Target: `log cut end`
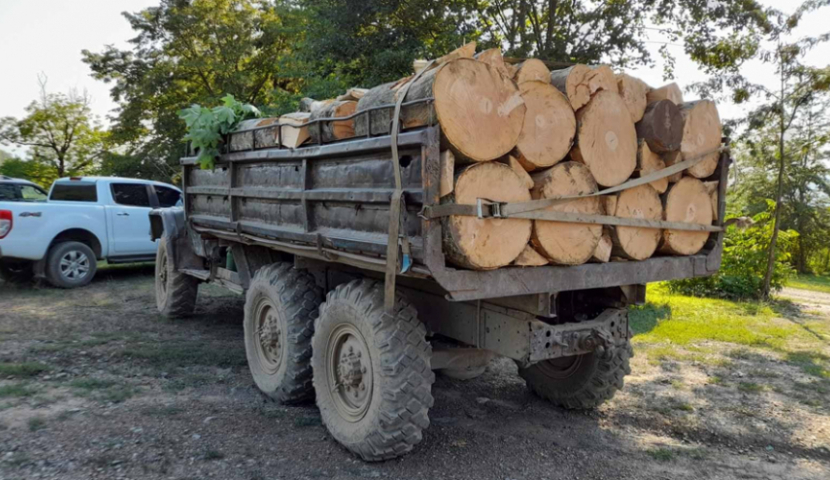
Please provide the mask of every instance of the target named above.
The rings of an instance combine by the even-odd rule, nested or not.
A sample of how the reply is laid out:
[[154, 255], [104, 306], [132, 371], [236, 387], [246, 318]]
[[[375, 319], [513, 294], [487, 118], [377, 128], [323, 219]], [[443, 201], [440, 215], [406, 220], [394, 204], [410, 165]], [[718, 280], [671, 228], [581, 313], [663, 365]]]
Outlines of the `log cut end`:
[[[640, 177], [644, 177], [664, 169], [666, 166], [665, 161], [658, 155], [651, 151], [647, 142], [640, 141], [638, 151], [638, 168]], [[665, 193], [668, 188], [669, 181], [668, 176], [654, 181], [649, 184], [660, 194]]]
[[[566, 265], [578, 265], [587, 262], [593, 255], [602, 234], [602, 226], [597, 224], [580, 224], [535, 220], [532, 240], [534, 247], [554, 263]], [[565, 196], [595, 193], [599, 189], [588, 168], [581, 164], [573, 162], [563, 162], [547, 170], [532, 175], [535, 185], [531, 193], [534, 199], [556, 198]], [[571, 200], [548, 207], [549, 211], [590, 214], [600, 214], [601, 206], [598, 196]]]
[[492, 48], [491, 49], [485, 50], [475, 55], [475, 59], [479, 61], [490, 65], [498, 71], [508, 78], [512, 78], [512, 71], [507, 67], [500, 48]]
[[531, 177], [528, 173], [526, 169], [520, 161], [515, 157], [509, 154], [508, 159], [508, 164], [521, 179], [523, 183], [528, 190], [533, 189], [534, 183]]
[[717, 167], [720, 156], [719, 150], [722, 140], [722, 127], [715, 103], [709, 100], [696, 101], [683, 104], [680, 109], [685, 123], [683, 131], [682, 142], [680, 149], [684, 160], [698, 157], [704, 154], [704, 159], [687, 170], [688, 174], [694, 177], [702, 179], [711, 176]]
[[310, 120], [310, 113], [298, 112], [283, 115], [279, 118], [279, 122], [283, 125], [281, 135], [281, 142], [283, 146], [290, 148], [297, 148], [310, 139], [309, 126], [302, 126]]
[[[612, 254], [632, 260], [644, 260], [651, 257], [657, 249], [661, 236], [661, 230], [657, 229], [625, 226], [617, 226], [611, 228], [614, 250]], [[618, 196], [615, 216], [622, 218], [628, 218], [652, 220], [661, 220], [663, 216], [663, 207], [659, 195], [650, 185], [643, 185], [623, 191]]]
[[515, 73], [513, 77], [514, 81], [521, 86], [523, 83], [533, 81], [540, 81], [546, 83], [550, 83], [550, 71], [542, 61], [537, 59], [529, 59], [515, 66]]
[[522, 163], [528, 171], [553, 166], [567, 156], [573, 144], [576, 132], [576, 119], [570, 104], [563, 94], [547, 82], [529, 81], [519, 86], [526, 108], [522, 129], [516, 147], [517, 152]]
[[[519, 219], [481, 219], [469, 216], [450, 216], [444, 220], [444, 249], [450, 261], [464, 267], [479, 270], [494, 269], [511, 264], [524, 250], [530, 238], [532, 225], [531, 220]], [[523, 202], [531, 200], [530, 193], [522, 181], [509, 166], [498, 162], [489, 162], [471, 165], [456, 175], [453, 195], [447, 197], [448, 201], [453, 201], [458, 204], [475, 205], [479, 198], [502, 202]]]
[[615, 76], [619, 94], [621, 95], [627, 106], [634, 122], [639, 122], [643, 117], [647, 104], [647, 95], [651, 88], [646, 83], [639, 79], [626, 74], [618, 74]]
[[[706, 188], [701, 181], [691, 177], [685, 177], [671, 187], [664, 199], [664, 217], [666, 221], [711, 225], [713, 219], [711, 201]], [[700, 251], [704, 246], [709, 237], [709, 233], [693, 231], [667, 229], [663, 231], [662, 245], [659, 250], [664, 253], [678, 255], [693, 255]]]
[[613, 244], [610, 234], [606, 233], [603, 233], [592, 256], [591, 261], [598, 263], [608, 263], [611, 259]]
[[625, 103], [617, 92], [603, 91], [596, 94], [587, 106], [576, 114], [578, 129], [578, 142], [571, 153], [572, 159], [586, 165], [600, 185], [608, 187], [619, 185], [628, 179], [636, 168], [637, 156], [637, 137], [635, 127]]
[[534, 249], [532, 245], [528, 244], [519, 256], [513, 263], [513, 265], [525, 267], [530, 266], [543, 266], [549, 264], [549, 260]]
[[647, 95], [647, 103], [649, 104], [663, 100], [669, 100], [679, 106], [683, 103], [683, 95], [679, 86], [675, 83], [672, 83], [649, 91]]
[[474, 60], [462, 58], [451, 62], [442, 67], [436, 75], [432, 87], [432, 94], [435, 99], [435, 111], [445, 137], [456, 153], [476, 162], [488, 161], [504, 156], [514, 148], [520, 135], [526, 110], [526, 106], [514, 82], [502, 75], [491, 66]]

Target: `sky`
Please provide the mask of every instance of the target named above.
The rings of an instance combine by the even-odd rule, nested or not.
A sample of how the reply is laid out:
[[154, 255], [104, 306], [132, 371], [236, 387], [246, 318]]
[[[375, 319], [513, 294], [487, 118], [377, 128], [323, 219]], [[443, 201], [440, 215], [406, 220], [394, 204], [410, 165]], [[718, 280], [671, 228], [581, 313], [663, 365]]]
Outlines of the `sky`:
[[[107, 44], [126, 49], [127, 41], [136, 36], [120, 13], [124, 11], [134, 12], [159, 4], [158, 0], [0, 0], [0, 93], [0, 117], [10, 116], [23, 117], [25, 107], [38, 96], [38, 74], [46, 74], [50, 91], [65, 92], [71, 89], [89, 92], [93, 101], [93, 112], [104, 119], [116, 106], [110, 98], [108, 85], [91, 77], [89, 69], [81, 60], [81, 50], [102, 51]], [[705, 79], [694, 63], [683, 54], [682, 46], [671, 46], [678, 59], [676, 66], [676, 80], [682, 87]], [[662, 79], [663, 67], [659, 61], [653, 68], [640, 68], [627, 71], [655, 87], [664, 83]], [[754, 62], [746, 66], [749, 77], [763, 83], [774, 84], [774, 76], [770, 66]], [[811, 35], [830, 29], [822, 15], [812, 15], [803, 21], [798, 34]], [[830, 44], [825, 44], [812, 52], [808, 60], [815, 65], [826, 65], [830, 60]], [[722, 102], [719, 107], [723, 119], [740, 117], [744, 108]], [[768, 0], [761, 2], [785, 11], [792, 11], [795, 0]], [[654, 51], [654, 58], [658, 59], [659, 38], [651, 38], [649, 45]], [[689, 94], [685, 100], [694, 100]]]

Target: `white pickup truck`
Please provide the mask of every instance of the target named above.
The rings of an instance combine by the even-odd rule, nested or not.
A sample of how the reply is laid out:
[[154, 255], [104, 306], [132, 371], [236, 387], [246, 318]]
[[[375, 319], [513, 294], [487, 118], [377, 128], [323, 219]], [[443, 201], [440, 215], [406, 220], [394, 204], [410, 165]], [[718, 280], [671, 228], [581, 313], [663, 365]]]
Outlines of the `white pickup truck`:
[[106, 260], [110, 263], [123, 263], [155, 260], [157, 245], [150, 237], [149, 211], [153, 208], [179, 206], [182, 200], [181, 191], [172, 185], [144, 180], [108, 177], [71, 177], [57, 180], [52, 186], [47, 201], [0, 200], [0, 275], [8, 277], [13, 275], [45, 277], [48, 282], [59, 288], [74, 288], [88, 284], [97, 272], [97, 260]]

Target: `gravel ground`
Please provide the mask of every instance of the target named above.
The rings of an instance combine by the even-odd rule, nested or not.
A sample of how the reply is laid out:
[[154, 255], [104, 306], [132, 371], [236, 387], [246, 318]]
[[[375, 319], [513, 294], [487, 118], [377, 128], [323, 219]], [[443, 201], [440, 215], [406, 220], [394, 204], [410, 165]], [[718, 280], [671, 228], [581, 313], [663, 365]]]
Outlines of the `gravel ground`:
[[[712, 367], [691, 362], [656, 366], [637, 356], [626, 389], [596, 412], [578, 413], [555, 408], [529, 393], [511, 361], [497, 358], [477, 380], [461, 381], [438, 377], [433, 389], [435, 402], [423, 443], [404, 458], [372, 465], [359, 461], [329, 437], [314, 406], [284, 407], [265, 400], [255, 388], [246, 365], [242, 334], [242, 298], [214, 287], [202, 288], [196, 316], [172, 323], [155, 312], [151, 267], [106, 271], [90, 286], [76, 292], [0, 284], [0, 368], [0, 424], [0, 480], [42, 478], [77, 479], [305, 479], [328, 478], [453, 479], [731, 479], [830, 478], [830, 403], [827, 382], [811, 384], [806, 392], [784, 381], [797, 374], [765, 355], [751, 352], [727, 370], [717, 370], [719, 382], [712, 382]], [[725, 386], [761, 369], [776, 375], [769, 391], [751, 392]], [[793, 295], [797, 302], [813, 303]]]

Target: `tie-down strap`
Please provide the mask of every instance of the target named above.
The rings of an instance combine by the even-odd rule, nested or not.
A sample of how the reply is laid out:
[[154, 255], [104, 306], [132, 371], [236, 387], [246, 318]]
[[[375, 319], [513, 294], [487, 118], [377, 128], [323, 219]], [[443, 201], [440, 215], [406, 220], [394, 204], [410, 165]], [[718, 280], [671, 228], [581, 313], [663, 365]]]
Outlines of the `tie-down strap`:
[[480, 218], [518, 218], [573, 223], [596, 224], [644, 228], [717, 232], [723, 231], [723, 227], [690, 223], [599, 215], [545, 210], [546, 208], [573, 200], [608, 195], [654, 182], [681, 172], [695, 165], [713, 153], [727, 151], [729, 147], [720, 147], [675, 164], [642, 177], [630, 180], [620, 185], [588, 194], [566, 196], [522, 202], [503, 203], [479, 197], [476, 204], [449, 204], [425, 206], [420, 215], [428, 219], [435, 219], [448, 216], [472, 216]]

